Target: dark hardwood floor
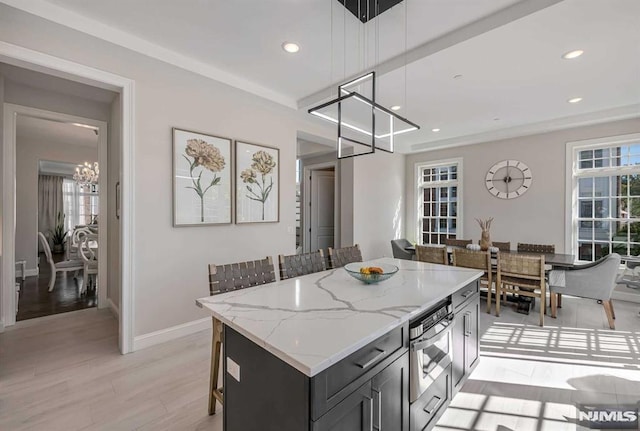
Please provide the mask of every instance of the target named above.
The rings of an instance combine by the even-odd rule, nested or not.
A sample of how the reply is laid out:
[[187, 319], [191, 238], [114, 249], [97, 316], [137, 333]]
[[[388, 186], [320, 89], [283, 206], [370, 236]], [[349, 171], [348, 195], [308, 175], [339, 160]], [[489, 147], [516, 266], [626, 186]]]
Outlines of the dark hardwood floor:
[[[20, 321], [55, 314], [95, 307], [97, 303], [96, 293], [95, 289], [91, 289], [81, 296], [78, 291], [78, 286], [73, 277], [73, 272], [67, 273], [58, 273], [53, 291], [48, 293], [48, 285], [50, 277], [50, 270], [45, 256], [41, 253], [40, 260], [40, 272], [38, 276], [27, 277], [24, 282], [20, 277], [15, 280], [21, 284], [16, 320]], [[63, 254], [54, 255], [54, 261], [63, 260]]]

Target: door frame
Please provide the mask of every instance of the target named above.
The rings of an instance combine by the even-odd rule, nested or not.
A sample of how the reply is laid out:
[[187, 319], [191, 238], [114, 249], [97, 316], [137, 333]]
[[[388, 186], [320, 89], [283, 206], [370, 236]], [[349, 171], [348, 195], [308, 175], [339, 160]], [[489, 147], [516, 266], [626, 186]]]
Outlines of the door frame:
[[340, 165], [337, 160], [326, 162], [309, 165], [304, 166], [302, 181], [302, 206], [301, 210], [303, 215], [302, 220], [301, 235], [302, 249], [303, 253], [310, 252], [310, 240], [309, 236], [310, 222], [310, 212], [309, 210], [311, 198], [311, 191], [309, 179], [312, 171], [317, 170], [325, 170], [328, 168], [333, 168], [335, 177], [334, 182], [334, 247], [337, 247], [340, 242], [340, 172], [339, 167]]
[[[135, 113], [135, 81], [125, 77], [5, 42], [0, 41], [0, 62], [56, 76], [120, 93], [121, 131], [120, 141], [121, 163], [120, 187], [121, 213], [120, 237], [121, 241], [121, 257], [120, 302], [118, 311], [119, 329], [119, 348], [122, 355], [133, 351], [134, 319], [134, 285], [135, 275], [133, 261], [135, 246], [133, 223], [135, 213], [134, 196], [135, 185], [134, 181]], [[2, 293], [2, 306], [0, 310], [0, 331], [11, 322], [15, 322], [15, 315], [9, 307], [15, 302], [15, 278], [11, 278], [15, 273], [15, 153], [7, 138], [7, 127], [4, 127], [2, 150], [2, 196], [1, 203], [3, 209], [12, 208], [10, 216], [6, 217], [7, 211], [1, 211], [2, 225], [2, 276], [0, 282]], [[13, 299], [7, 300], [9, 295], [13, 295]]]
[[[77, 123], [93, 126], [98, 129], [97, 158], [101, 171], [98, 182], [99, 196], [99, 220], [108, 220], [108, 163], [107, 156], [108, 134], [108, 124], [103, 121], [81, 117], [26, 106], [4, 103], [4, 141], [5, 149], [13, 155], [13, 166], [4, 166], [3, 173], [8, 184], [13, 178], [15, 186], [16, 172], [15, 166], [16, 160], [16, 146], [17, 142], [16, 129], [18, 115], [64, 123]], [[98, 259], [98, 308], [104, 308], [108, 306], [107, 295], [108, 276], [107, 259]], [[98, 256], [107, 256], [107, 229], [104, 222], [98, 232]], [[15, 295], [9, 295], [3, 297], [3, 304], [6, 302], [8, 314], [4, 315], [10, 318], [5, 323], [15, 324]], [[13, 250], [7, 250], [6, 257], [9, 262], [14, 261], [13, 272], [8, 271], [7, 276], [15, 280], [15, 227], [7, 236], [14, 244]], [[15, 226], [15, 210], [6, 212], [7, 226]], [[13, 203], [15, 209], [16, 200], [14, 192]], [[11, 208], [11, 202], [9, 202], [7, 208]], [[13, 321], [10, 317], [14, 317]]]

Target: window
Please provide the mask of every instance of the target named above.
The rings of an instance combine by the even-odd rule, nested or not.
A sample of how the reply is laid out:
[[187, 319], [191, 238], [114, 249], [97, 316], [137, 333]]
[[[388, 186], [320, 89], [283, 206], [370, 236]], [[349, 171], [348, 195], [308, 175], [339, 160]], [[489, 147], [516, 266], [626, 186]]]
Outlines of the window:
[[461, 234], [460, 218], [461, 208], [461, 172], [462, 160], [456, 160], [417, 165], [418, 224], [418, 242], [422, 244], [443, 244], [446, 238], [455, 238]]
[[80, 225], [86, 225], [91, 224], [96, 221], [99, 209], [98, 202], [98, 193], [97, 186], [80, 186], [74, 180], [64, 179], [63, 184], [63, 205], [65, 216], [65, 229], [69, 231]]
[[571, 237], [573, 251], [581, 261], [594, 261], [613, 252], [623, 255], [640, 255], [640, 135], [630, 135], [621, 139], [611, 138], [584, 145], [575, 142], [571, 148], [573, 155], [572, 183], [573, 195]]

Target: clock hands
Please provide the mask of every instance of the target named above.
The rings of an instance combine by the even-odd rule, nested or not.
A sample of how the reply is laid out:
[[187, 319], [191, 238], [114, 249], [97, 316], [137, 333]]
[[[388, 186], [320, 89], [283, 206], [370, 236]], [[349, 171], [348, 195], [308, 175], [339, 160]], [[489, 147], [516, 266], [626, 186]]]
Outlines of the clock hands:
[[514, 160], [507, 160], [497, 163], [490, 168], [486, 176], [486, 185], [490, 193], [498, 198], [507, 199], [511, 199], [520, 196], [530, 188], [532, 177], [530, 169], [524, 163]]

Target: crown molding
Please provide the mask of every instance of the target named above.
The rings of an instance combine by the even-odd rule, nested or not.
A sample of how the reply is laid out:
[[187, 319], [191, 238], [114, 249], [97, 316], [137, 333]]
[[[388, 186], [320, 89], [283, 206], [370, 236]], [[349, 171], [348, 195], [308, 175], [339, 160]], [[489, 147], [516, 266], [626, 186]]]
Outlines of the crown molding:
[[1, 3], [39, 17], [134, 51], [138, 53], [220, 82], [290, 108], [297, 109], [296, 100], [251, 81], [242, 78], [235, 74], [220, 69], [212, 65], [155, 44], [132, 34], [112, 27], [96, 20], [61, 7], [44, 0], [0, 0]]
[[636, 118], [640, 118], [640, 104], [635, 104], [573, 116], [565, 117], [492, 131], [447, 139], [411, 145], [409, 151], [402, 151], [408, 154], [430, 151], [489, 142], [551, 132], [621, 120]]

